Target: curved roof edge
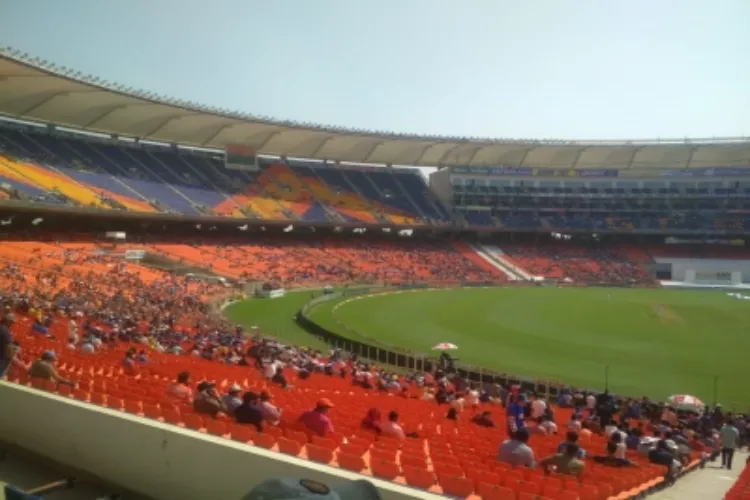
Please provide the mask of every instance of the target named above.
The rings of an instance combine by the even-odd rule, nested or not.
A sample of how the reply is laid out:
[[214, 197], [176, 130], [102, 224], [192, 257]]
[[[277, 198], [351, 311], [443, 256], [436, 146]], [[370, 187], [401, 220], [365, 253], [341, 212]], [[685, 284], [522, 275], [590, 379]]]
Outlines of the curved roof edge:
[[750, 166], [750, 137], [734, 137], [695, 139], [607, 140], [526, 140], [414, 135], [327, 126], [280, 120], [206, 106], [119, 85], [54, 64], [8, 47], [0, 50], [0, 115], [21, 120], [54, 124], [81, 130], [205, 148], [223, 149], [229, 144], [244, 144], [252, 147], [262, 154], [348, 162], [417, 166], [496, 166], [505, 165], [535, 167], [583, 168], [608, 167], [613, 168], [648, 167], [685, 168], [727, 165]]

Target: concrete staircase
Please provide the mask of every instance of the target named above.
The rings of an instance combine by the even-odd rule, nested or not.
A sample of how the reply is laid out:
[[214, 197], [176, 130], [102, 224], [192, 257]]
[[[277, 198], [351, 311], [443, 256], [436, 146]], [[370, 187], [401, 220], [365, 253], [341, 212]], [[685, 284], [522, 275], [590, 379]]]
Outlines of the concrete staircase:
[[492, 245], [472, 244], [472, 247], [476, 253], [486, 261], [507, 275], [510, 281], [534, 281], [533, 276], [515, 264], [505, 256], [504, 252], [499, 247]]

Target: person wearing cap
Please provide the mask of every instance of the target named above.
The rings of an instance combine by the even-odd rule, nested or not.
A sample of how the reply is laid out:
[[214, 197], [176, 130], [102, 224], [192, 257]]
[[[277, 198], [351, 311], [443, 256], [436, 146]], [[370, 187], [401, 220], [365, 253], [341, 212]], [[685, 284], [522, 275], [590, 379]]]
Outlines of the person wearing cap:
[[302, 424], [312, 433], [321, 437], [334, 432], [333, 425], [328, 415], [330, 409], [334, 407], [329, 399], [323, 398], [318, 401], [316, 407], [303, 413], [297, 421]]
[[240, 406], [243, 402], [240, 396], [242, 389], [239, 385], [235, 383], [229, 389], [226, 395], [222, 396], [222, 400], [227, 410], [228, 415], [232, 416], [236, 408]]
[[46, 351], [42, 354], [41, 358], [33, 362], [29, 370], [29, 377], [47, 380], [51, 380], [59, 384], [65, 384], [74, 387], [75, 383], [68, 379], [61, 377], [58, 373], [54, 365], [57, 359], [57, 357], [54, 351]]
[[11, 328], [15, 322], [15, 316], [9, 312], [4, 315], [0, 324], [0, 379], [4, 378], [8, 371], [16, 355]]
[[381, 496], [373, 484], [365, 480], [350, 481], [335, 487], [330, 487], [323, 483], [305, 479], [287, 479], [283, 478], [268, 480], [253, 488], [242, 500], [371, 500], [382, 500]]

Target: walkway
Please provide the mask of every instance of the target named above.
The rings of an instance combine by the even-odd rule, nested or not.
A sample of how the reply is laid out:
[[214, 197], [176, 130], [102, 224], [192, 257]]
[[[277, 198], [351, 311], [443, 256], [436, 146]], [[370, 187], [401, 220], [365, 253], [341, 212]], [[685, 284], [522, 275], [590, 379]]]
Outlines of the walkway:
[[689, 474], [674, 485], [649, 497], [649, 500], [720, 500], [734, 483], [744, 467], [748, 454], [744, 452], [736, 453], [734, 458], [733, 469], [730, 471], [720, 468], [720, 459], [706, 465], [705, 469], [696, 471]]

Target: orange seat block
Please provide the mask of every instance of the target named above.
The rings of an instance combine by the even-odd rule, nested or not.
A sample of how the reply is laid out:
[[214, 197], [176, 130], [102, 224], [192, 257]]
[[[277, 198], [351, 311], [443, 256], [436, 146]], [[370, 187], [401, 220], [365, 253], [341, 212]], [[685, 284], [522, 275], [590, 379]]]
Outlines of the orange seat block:
[[314, 461], [326, 464], [328, 464], [333, 461], [333, 450], [316, 445], [312, 444], [309, 444], [306, 446], [308, 458]]

